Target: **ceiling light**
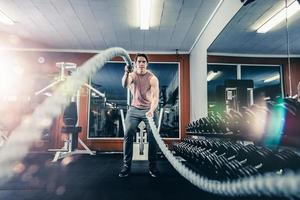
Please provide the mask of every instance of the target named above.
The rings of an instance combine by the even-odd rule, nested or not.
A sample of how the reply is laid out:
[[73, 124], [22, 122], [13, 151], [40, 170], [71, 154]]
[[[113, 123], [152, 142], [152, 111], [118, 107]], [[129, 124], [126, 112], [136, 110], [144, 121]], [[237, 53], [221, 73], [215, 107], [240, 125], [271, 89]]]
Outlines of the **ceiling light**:
[[7, 25], [13, 25], [14, 23], [14, 21], [1, 11], [0, 12], [0, 22]]
[[140, 0], [140, 11], [139, 9], [140, 15], [140, 29], [143, 30], [147, 30], [149, 29], [150, 17], [150, 4], [151, 0]]
[[269, 78], [264, 80], [264, 83], [270, 82], [276, 80], [280, 79], [280, 75], [276, 75], [274, 76], [273, 76]]
[[211, 81], [212, 79], [217, 78], [215, 77], [221, 73], [219, 71], [215, 72], [214, 71], [210, 71], [207, 76], [207, 81]]
[[287, 8], [284, 8], [277, 13], [275, 14], [266, 22], [257, 30], [257, 33], [265, 33], [267, 32], [274, 27], [280, 23], [287, 18], [287, 19], [293, 15], [300, 10], [300, 5], [298, 1], [294, 1], [294, 2], [290, 4]]

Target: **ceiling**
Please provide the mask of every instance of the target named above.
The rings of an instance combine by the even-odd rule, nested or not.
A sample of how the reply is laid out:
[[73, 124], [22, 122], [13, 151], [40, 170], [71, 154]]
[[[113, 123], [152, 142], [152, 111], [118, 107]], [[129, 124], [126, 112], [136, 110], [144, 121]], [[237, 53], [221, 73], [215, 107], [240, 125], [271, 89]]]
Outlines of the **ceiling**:
[[[203, 28], [219, 2], [219, 0], [152, 0], [150, 30], [139, 30], [138, 0], [0, 0], [0, 10], [15, 21], [15, 25], [11, 26], [0, 24], [0, 48], [32, 48], [79, 51], [99, 51], [115, 46], [124, 47], [127, 51], [138, 52], [153, 52], [158, 53], [162, 52], [173, 53], [177, 50], [181, 53], [189, 53]], [[265, 17], [275, 10], [284, 5], [285, 0], [256, 0], [246, 6], [243, 6], [212, 44], [208, 50], [209, 54], [254, 54], [287, 55], [287, 40], [289, 39], [289, 50], [291, 54], [300, 54], [300, 38], [298, 33], [300, 29], [300, 12], [289, 20], [288, 31], [284, 22], [266, 34], [257, 34], [256, 30], [261, 17]], [[287, 32], [290, 38], [287, 39]]]
[[[287, 55], [289, 49], [289, 54], [300, 55], [300, 36], [299, 32], [300, 28], [300, 12], [296, 13], [295, 15], [288, 19], [288, 26], [283, 22], [265, 34], [255, 32], [262, 23], [261, 17], [265, 18], [275, 11], [285, 6], [285, 0], [257, 0], [252, 3], [242, 7], [236, 15], [232, 19], [223, 30], [209, 48], [208, 51], [211, 54], [250, 54]], [[294, 0], [289, 0], [289, 2], [296, 1]], [[287, 41], [289, 41], [289, 45], [287, 45]]]
[[8, 33], [8, 40], [2, 41], [2, 47], [27, 48], [37, 48], [41, 47], [51, 49], [88, 50], [86, 51], [101, 50], [111, 47], [119, 46], [124, 48], [129, 51], [168, 52], [175, 52], [177, 48], [179, 52], [189, 52], [199, 33], [206, 23], [211, 14], [220, 0], [152, 0], [150, 30], [145, 31], [139, 30], [138, 13], [138, 0], [0, 0], [0, 10], [11, 18], [16, 22], [14, 26], [0, 25], [0, 36], [4, 37]]

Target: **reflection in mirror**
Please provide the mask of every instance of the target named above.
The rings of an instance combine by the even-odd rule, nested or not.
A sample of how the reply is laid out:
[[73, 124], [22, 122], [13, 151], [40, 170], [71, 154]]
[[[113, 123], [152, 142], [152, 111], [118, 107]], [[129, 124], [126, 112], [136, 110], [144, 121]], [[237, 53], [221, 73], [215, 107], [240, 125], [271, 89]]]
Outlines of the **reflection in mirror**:
[[[299, 116], [295, 118], [296, 100], [289, 97], [295, 96], [300, 78], [300, 73], [299, 69], [300, 63], [299, 55], [300, 51], [300, 37], [299, 33], [300, 27], [300, 0], [256, 0], [247, 5], [242, 7], [225, 27], [208, 49], [208, 64], [207, 68], [208, 88], [208, 107], [209, 111], [217, 111], [226, 116], [232, 110], [231, 114], [237, 113], [242, 120], [252, 119], [246, 122], [242, 121], [238, 123], [240, 127], [248, 127], [245, 131], [238, 132], [255, 138], [259, 143], [276, 145], [281, 144], [295, 145], [299, 147], [299, 137], [294, 130], [299, 130], [298, 126]], [[228, 70], [228, 65], [234, 65], [236, 68], [236, 78], [235, 83], [242, 83], [231, 89], [236, 93], [231, 93], [230, 99], [234, 103], [238, 104], [245, 99], [251, 99], [251, 104], [239, 107], [231, 107], [233, 110], [226, 109], [229, 101], [226, 92], [224, 96], [224, 80], [231, 79], [230, 75], [224, 76], [221, 69]], [[251, 88], [242, 86], [245, 80], [253, 81]], [[217, 103], [219, 95], [222, 100], [222, 106]], [[246, 123], [250, 123], [251, 127], [245, 126]], [[236, 123], [238, 118], [233, 118]], [[238, 92], [244, 94], [239, 96]], [[253, 130], [259, 127], [260, 130]], [[224, 111], [230, 111], [225, 114]]]
[[[287, 16], [291, 15], [291, 16], [287, 18], [286, 22], [287, 42], [288, 67], [288, 75], [287, 79], [289, 84], [288, 93], [290, 96], [299, 97], [297, 93], [297, 85], [300, 84], [300, 73], [298, 69], [299, 69], [300, 57], [300, 44], [299, 40], [300, 36], [299, 34], [300, 26], [299, 19], [300, 21], [300, 1], [298, 0], [292, 2], [286, 0], [286, 4], [288, 7], [286, 14]], [[290, 14], [292, 11], [292, 15]]]
[[[108, 62], [91, 77], [91, 86], [102, 93], [105, 93], [105, 98], [100, 97], [97, 93], [90, 91], [89, 116], [89, 123], [88, 138], [123, 138], [124, 134], [120, 110], [122, 109], [126, 117], [127, 107], [128, 109], [127, 100], [127, 90], [121, 87], [121, 80], [124, 73], [124, 69], [125, 63], [119, 62]], [[166, 138], [179, 138], [179, 79], [178, 70], [179, 68], [178, 63], [149, 63], [149, 70], [153, 72], [157, 77], [159, 81], [160, 90], [159, 105], [158, 111], [161, 107], [164, 110], [161, 125], [160, 134]]]
[[162, 137], [167, 138], [179, 138], [179, 108], [179, 75], [178, 71], [179, 67], [178, 63], [150, 63], [149, 68], [157, 77], [159, 81], [160, 89], [160, 94], [159, 109], [163, 108], [164, 111], [161, 123], [160, 133]]
[[237, 66], [235, 65], [225, 65], [209, 64], [207, 67], [207, 77], [208, 97], [208, 112], [215, 111], [221, 112], [225, 110], [225, 103], [224, 101], [225, 97], [225, 93], [223, 92], [224, 88], [223, 89], [224, 81], [230, 79], [237, 79]]
[[124, 134], [120, 112], [120, 109], [124, 109], [125, 114], [127, 109], [127, 94], [126, 90], [122, 88], [121, 84], [121, 80], [124, 73], [124, 63], [108, 62], [99, 70], [91, 77], [91, 86], [100, 92], [105, 94], [105, 98], [103, 98], [93, 91], [89, 92], [90, 96], [89, 111], [89, 138], [110, 137], [123, 137]]
[[284, 97], [283, 96], [281, 73], [281, 66], [262, 66], [254, 65], [256, 66], [248, 65], [242, 65], [241, 70], [241, 79], [248, 79], [253, 80], [254, 84], [253, 98], [255, 103], [257, 104], [266, 100], [276, 101], [276, 99]]
[[[299, 27], [299, 23], [295, 21], [300, 15], [298, 11], [300, 10], [299, 2], [296, 0], [275, 0], [261, 1], [257, 0], [249, 4], [242, 7], [226, 26], [207, 50], [209, 56], [213, 57], [222, 56], [217, 59], [217, 63], [221, 66], [228, 63], [236, 65], [237, 69], [237, 79], [250, 79], [254, 81], [254, 88], [253, 93], [254, 103], [257, 103], [257, 98], [262, 98], [261, 94], [265, 100], [274, 100], [279, 97], [290, 94], [287, 84], [290, 78], [289, 45], [289, 38], [293, 37], [294, 42], [299, 41], [299, 36], [295, 31], [295, 27]], [[213, 99], [217, 88], [212, 88], [212, 82], [208, 82], [208, 99]], [[282, 13], [281, 20], [276, 15], [277, 13]], [[286, 18], [287, 14], [290, 22], [288, 25]], [[210, 68], [209, 64], [207, 69], [209, 77]], [[297, 10], [291, 11], [290, 5]], [[294, 27], [293, 30], [286, 29], [292, 27]], [[227, 77], [221, 77], [226, 80]], [[285, 79], [282, 78], [285, 74]]]

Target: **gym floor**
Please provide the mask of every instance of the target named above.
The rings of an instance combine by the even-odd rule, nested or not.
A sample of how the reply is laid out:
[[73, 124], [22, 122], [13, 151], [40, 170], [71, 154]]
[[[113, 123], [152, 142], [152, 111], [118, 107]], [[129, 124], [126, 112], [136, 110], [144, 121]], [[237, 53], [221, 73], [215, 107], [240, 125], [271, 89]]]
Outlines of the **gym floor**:
[[[68, 160], [60, 161], [56, 163], [50, 162], [54, 155], [47, 153], [43, 154], [39, 153], [34, 153], [27, 156], [22, 163], [19, 163], [16, 168], [17, 175], [8, 181], [0, 185], [0, 199], [7, 200], [95, 200], [93, 199], [110, 200], [145, 200], [149, 199], [154, 200], [169, 200], [182, 199], [186, 200], [201, 199], [258, 199], [257, 197], [237, 198], [228, 198], [207, 193], [197, 188], [180, 176], [165, 159], [160, 159], [158, 164], [161, 174], [159, 178], [152, 178], [148, 173], [148, 161], [134, 161], [132, 167], [132, 172], [130, 176], [125, 178], [119, 178], [118, 175], [122, 161], [122, 154], [98, 154], [95, 156], [83, 155], [85, 156], [73, 156], [72, 161]], [[261, 196], [259, 199], [269, 199]]]

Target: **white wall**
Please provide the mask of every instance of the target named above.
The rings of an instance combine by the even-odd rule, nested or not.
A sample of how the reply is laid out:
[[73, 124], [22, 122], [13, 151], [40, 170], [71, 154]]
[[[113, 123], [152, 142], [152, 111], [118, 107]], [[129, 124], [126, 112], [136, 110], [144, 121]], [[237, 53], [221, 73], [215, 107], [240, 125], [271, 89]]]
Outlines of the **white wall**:
[[206, 82], [207, 74], [207, 50], [210, 45], [230, 20], [236, 13], [241, 8], [242, 4], [240, 0], [221, 0], [222, 2], [209, 23], [192, 50], [190, 54], [190, 96], [191, 94], [190, 103], [190, 114], [191, 112], [190, 120], [193, 121], [203, 117], [207, 116], [207, 80]]

